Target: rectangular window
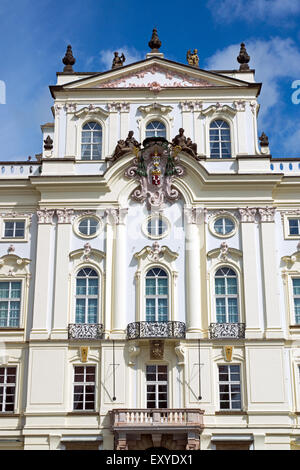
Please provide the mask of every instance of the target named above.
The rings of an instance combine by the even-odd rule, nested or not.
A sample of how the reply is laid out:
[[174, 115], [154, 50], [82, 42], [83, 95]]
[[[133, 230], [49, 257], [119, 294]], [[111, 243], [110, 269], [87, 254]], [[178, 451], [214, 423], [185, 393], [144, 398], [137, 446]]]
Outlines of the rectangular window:
[[15, 221], [17, 220], [9, 220], [4, 222], [4, 238], [19, 238], [23, 239], [25, 236], [25, 221], [23, 220]]
[[293, 292], [294, 306], [295, 318], [295, 322], [296, 324], [300, 324], [300, 278], [294, 278], [292, 279], [293, 287]]
[[95, 366], [74, 366], [74, 375], [73, 408], [76, 411], [84, 410], [83, 411], [95, 411]]
[[15, 402], [16, 375], [16, 367], [0, 367], [0, 412], [14, 412]]
[[0, 327], [19, 327], [20, 319], [21, 292], [21, 281], [6, 281], [4, 282], [0, 282]]
[[147, 403], [147, 408], [168, 408], [168, 369], [166, 365], [146, 365], [146, 391], [147, 395], [146, 399]]
[[240, 371], [240, 365], [219, 365], [219, 388], [220, 406], [220, 410], [241, 410], [241, 394]]
[[294, 219], [288, 219], [289, 221], [289, 235], [299, 235], [300, 233], [300, 219], [296, 219], [298, 218]]

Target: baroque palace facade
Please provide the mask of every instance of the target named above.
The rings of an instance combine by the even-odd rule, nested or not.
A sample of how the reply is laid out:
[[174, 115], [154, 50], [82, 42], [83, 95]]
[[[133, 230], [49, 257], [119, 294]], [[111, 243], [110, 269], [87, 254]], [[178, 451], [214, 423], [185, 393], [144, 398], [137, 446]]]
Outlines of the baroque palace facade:
[[300, 444], [300, 199], [300, 160], [272, 159], [266, 134], [257, 135], [258, 98], [262, 84], [256, 84], [244, 43], [239, 51], [237, 70], [206, 71], [199, 68], [197, 51], [187, 53], [187, 65], [164, 59], [159, 39], [154, 29], [145, 60], [125, 66], [125, 55], [114, 54], [112, 69], [102, 73], [80, 73], [72, 70], [75, 62], [70, 45], [63, 60], [65, 70], [57, 75], [57, 84], [51, 87], [54, 122], [42, 125], [43, 151], [34, 161], [1, 162], [0, 181], [0, 449], [147, 449], [155, 446], [171, 449], [297, 449]]

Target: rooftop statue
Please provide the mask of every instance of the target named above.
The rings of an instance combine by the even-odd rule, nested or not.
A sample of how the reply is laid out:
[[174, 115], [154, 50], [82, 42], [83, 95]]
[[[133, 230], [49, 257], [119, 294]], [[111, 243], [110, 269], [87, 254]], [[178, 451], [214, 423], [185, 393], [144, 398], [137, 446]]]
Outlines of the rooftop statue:
[[188, 64], [192, 66], [199, 67], [199, 61], [198, 50], [196, 49], [195, 48], [192, 54], [190, 49], [189, 51], [188, 49], [187, 54], [187, 60]]
[[119, 58], [118, 52], [114, 52], [114, 56], [112, 65], [112, 69], [118, 68], [123, 66], [123, 62], [124, 63], [126, 59], [123, 52]]
[[124, 140], [119, 140], [112, 156], [105, 159], [108, 161], [112, 161], [113, 162], [115, 161], [127, 153], [132, 152], [132, 150], [136, 148], [140, 148], [141, 144], [137, 142], [135, 138], [133, 136], [134, 132], [133, 131], [129, 131], [127, 138]]

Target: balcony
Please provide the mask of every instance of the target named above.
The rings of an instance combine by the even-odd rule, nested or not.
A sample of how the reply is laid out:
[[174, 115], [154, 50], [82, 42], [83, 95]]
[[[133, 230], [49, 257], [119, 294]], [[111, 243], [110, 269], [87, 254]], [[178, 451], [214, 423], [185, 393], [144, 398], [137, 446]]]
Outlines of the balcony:
[[210, 332], [210, 339], [244, 339], [245, 337], [245, 324], [243, 323], [211, 323], [209, 328]]
[[127, 339], [131, 340], [132, 339], [156, 338], [179, 339], [185, 339], [185, 329], [186, 331], [185, 323], [176, 321], [160, 322], [150, 322], [142, 321], [128, 324], [127, 329]]
[[68, 338], [71, 340], [98, 340], [102, 338], [103, 333], [103, 329], [104, 329], [102, 324], [96, 324], [79, 323], [75, 324], [69, 324], [68, 327]]
[[171, 432], [183, 430], [189, 431], [196, 430], [200, 431], [203, 427], [203, 417], [204, 411], [196, 408], [194, 409], [115, 409], [110, 411], [111, 421], [111, 426], [113, 431], [146, 431], [151, 432], [150, 428], [160, 428], [161, 431], [166, 432], [171, 431]]
[[200, 434], [204, 426], [203, 421], [204, 410], [194, 409], [115, 409], [110, 411], [111, 429], [115, 436], [116, 450], [144, 450], [150, 447], [164, 447], [169, 449], [186, 450], [199, 450], [200, 446]]

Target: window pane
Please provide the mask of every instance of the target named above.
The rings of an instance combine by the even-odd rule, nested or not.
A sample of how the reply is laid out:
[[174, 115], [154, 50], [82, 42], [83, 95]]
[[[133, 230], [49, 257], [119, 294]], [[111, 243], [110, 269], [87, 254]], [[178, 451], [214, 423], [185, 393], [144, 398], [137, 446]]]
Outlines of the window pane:
[[215, 293], [218, 295], [224, 295], [225, 293], [225, 279], [223, 278], [216, 277], [215, 280]]
[[76, 315], [75, 322], [78, 323], [85, 323], [85, 299], [76, 299]]
[[225, 298], [217, 298], [216, 301], [216, 318], [218, 323], [225, 323], [226, 321], [226, 309]]
[[96, 299], [88, 299], [88, 323], [97, 323], [97, 316], [98, 304], [98, 300]]
[[167, 321], [168, 319], [168, 300], [166, 299], [158, 299], [158, 321]]
[[152, 322], [155, 321], [155, 299], [148, 299], [150, 298], [146, 299], [146, 321]]
[[146, 278], [146, 295], [155, 295], [156, 293], [156, 282], [155, 278]]
[[86, 279], [78, 278], [77, 277], [76, 286], [76, 295], [86, 295]]
[[7, 299], [9, 296], [9, 282], [0, 282], [0, 298], [3, 299]]
[[299, 219], [289, 219], [289, 234], [292, 235], [298, 235], [299, 233]]
[[167, 295], [168, 293], [168, 279], [166, 278], [158, 278], [158, 294], [161, 295]]
[[230, 277], [228, 278], [227, 279], [227, 293], [231, 295], [233, 294], [237, 294], [237, 282], [236, 278], [232, 278]]

